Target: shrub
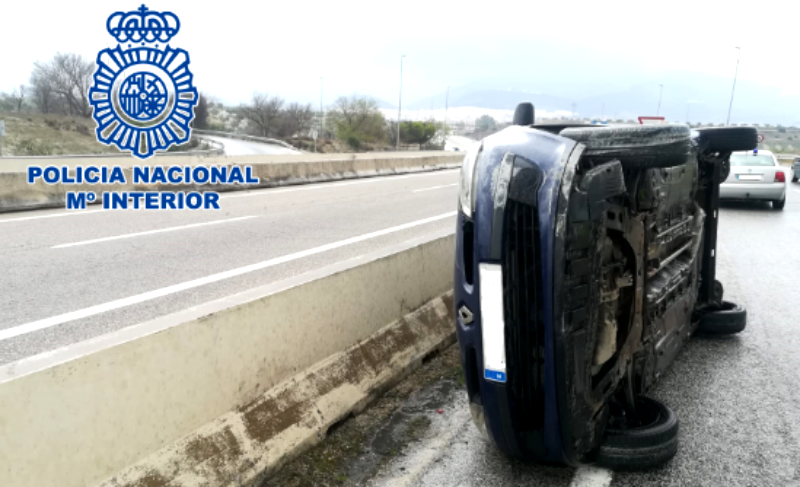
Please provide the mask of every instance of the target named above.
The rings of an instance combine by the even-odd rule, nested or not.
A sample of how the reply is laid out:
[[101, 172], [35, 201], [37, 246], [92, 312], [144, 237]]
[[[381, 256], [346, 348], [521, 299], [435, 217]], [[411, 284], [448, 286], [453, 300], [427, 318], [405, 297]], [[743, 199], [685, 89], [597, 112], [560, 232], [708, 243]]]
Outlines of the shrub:
[[16, 145], [16, 152], [20, 155], [34, 156], [51, 155], [53, 154], [53, 146], [46, 142], [39, 139], [23, 139], [18, 143]]
[[359, 149], [361, 146], [361, 142], [358, 137], [354, 135], [351, 135], [347, 136], [346, 141], [348, 145], [349, 146], [354, 149]]

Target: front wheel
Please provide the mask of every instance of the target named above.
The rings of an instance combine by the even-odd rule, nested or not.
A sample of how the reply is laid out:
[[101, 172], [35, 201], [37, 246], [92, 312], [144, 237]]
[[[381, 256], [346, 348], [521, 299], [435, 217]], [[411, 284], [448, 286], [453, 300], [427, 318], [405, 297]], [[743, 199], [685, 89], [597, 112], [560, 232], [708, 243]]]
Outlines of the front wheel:
[[662, 402], [645, 396], [639, 396], [636, 400], [636, 414], [634, 418], [628, 418], [620, 407], [615, 408], [613, 404], [608, 405], [612, 408], [608, 426], [597, 456], [597, 465], [614, 470], [642, 470], [662, 466], [676, 455], [678, 442], [678, 420], [674, 412]]
[[791, 181], [794, 183], [794, 182], [798, 182], [798, 178], [797, 176], [793, 176]]

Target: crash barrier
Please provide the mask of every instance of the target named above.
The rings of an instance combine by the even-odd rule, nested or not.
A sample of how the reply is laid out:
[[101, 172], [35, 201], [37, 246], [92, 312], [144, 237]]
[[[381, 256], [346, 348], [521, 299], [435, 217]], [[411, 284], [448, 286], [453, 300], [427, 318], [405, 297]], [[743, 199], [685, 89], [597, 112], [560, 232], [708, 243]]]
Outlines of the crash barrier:
[[283, 146], [284, 147], [299, 151], [301, 150], [281, 140], [264, 137], [260, 137], [228, 132], [201, 130], [194, 129], [192, 133], [199, 135], [205, 135], [230, 138], [249, 141]]
[[455, 342], [451, 285], [455, 236], [443, 230], [437, 234], [144, 323], [68, 347], [0, 367], [0, 484], [4, 487], [57, 486], [61, 487], [224, 486], [246, 486], [324, 438], [330, 426], [365, 406], [382, 391], [420, 365], [426, 356]]
[[[459, 167], [463, 155], [438, 151], [415, 153], [345, 154], [252, 155], [248, 156], [190, 156], [174, 157], [167, 163], [142, 162], [128, 156], [127, 160], [97, 158], [69, 159], [48, 165], [67, 166], [71, 168], [78, 166], [122, 166], [126, 184], [48, 184], [40, 179], [28, 185], [26, 169], [31, 164], [31, 160], [10, 158], [0, 164], [0, 212], [44, 208], [65, 207], [67, 192], [93, 191], [99, 196], [93, 204], [102, 203], [102, 192], [141, 191], [230, 191], [309, 183], [437, 170]], [[251, 166], [253, 175], [259, 178], [259, 183], [246, 185], [232, 184], [133, 184], [132, 167], [138, 165], [161, 166]]]

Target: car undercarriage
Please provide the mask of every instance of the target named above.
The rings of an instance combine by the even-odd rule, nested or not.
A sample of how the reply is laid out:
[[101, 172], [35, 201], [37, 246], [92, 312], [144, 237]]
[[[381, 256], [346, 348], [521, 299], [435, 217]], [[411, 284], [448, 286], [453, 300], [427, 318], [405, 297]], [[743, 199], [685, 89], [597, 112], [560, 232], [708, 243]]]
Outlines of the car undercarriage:
[[[559, 136], [555, 140], [526, 131], [527, 139], [543, 146], [568, 139], [578, 144], [562, 158], [568, 162], [551, 168], [536, 161], [545, 149], [498, 142], [486, 149], [500, 164], [484, 163], [484, 186], [494, 207], [487, 255], [480, 254], [481, 207], [463, 221], [459, 238], [460, 255], [475, 252], [474, 260], [499, 260], [502, 273], [505, 372], [492, 376], [485, 362], [484, 382], [469, 377], [477, 366], [468, 356], [481, 348], [487, 361], [487, 329], [482, 330], [483, 344], [474, 344], [468, 323], [457, 326], [476, 423], [498, 446], [516, 456], [533, 459], [560, 458], [570, 464], [600, 464], [614, 468], [644, 469], [667, 462], [677, 451], [677, 418], [666, 405], [646, 396], [694, 332], [726, 334], [742, 331], [747, 317], [743, 308], [723, 300], [722, 285], [716, 279], [716, 234], [719, 185], [728, 172], [730, 152], [756, 145], [756, 131], [746, 127], [692, 131], [685, 125], [640, 126], [614, 128], [577, 125], [533, 125], [533, 107], [518, 106], [516, 125]], [[548, 188], [558, 188], [556, 209], [546, 208]], [[553, 418], [558, 420], [558, 442], [548, 440], [553, 434], [546, 423]], [[457, 290], [458, 299], [469, 304], [468, 295]], [[552, 314], [548, 313], [548, 296], [552, 296]], [[487, 315], [480, 327], [492, 326]], [[464, 257], [464, 270], [474, 264]]]

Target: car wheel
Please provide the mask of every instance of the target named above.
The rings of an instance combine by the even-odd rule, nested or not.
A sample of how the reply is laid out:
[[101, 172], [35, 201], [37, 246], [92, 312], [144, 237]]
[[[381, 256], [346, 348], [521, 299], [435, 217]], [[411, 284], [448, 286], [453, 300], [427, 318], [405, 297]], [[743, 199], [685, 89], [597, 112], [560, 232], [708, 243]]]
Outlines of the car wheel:
[[704, 152], [721, 153], [739, 151], [747, 151], [752, 150], [758, 147], [758, 130], [752, 127], [714, 127], [708, 128], [698, 129], [700, 149]]
[[743, 306], [727, 301], [722, 301], [722, 305], [718, 308], [706, 312], [701, 316], [699, 325], [697, 331], [700, 334], [713, 335], [728, 335], [738, 333], [745, 329], [747, 315], [746, 310]]
[[772, 205], [773, 209], [777, 210], [781, 210], [784, 208], [786, 200], [785, 197], [781, 200], [776, 200], [772, 201]]
[[798, 178], [797, 176], [793, 176], [791, 181], [794, 182], [798, 182]]
[[561, 131], [560, 135], [585, 145], [584, 157], [600, 162], [619, 160], [624, 169], [664, 168], [682, 165], [687, 162], [692, 152], [691, 130], [684, 124], [632, 127], [610, 128], [601, 127], [595, 128], [568, 128]]
[[619, 471], [627, 471], [648, 469], [661, 466], [674, 457], [677, 452], [678, 438], [678, 420], [674, 412], [662, 402], [645, 396], [639, 396], [636, 400], [636, 421], [625, 420], [619, 413], [612, 412], [596, 460], [597, 465]]

